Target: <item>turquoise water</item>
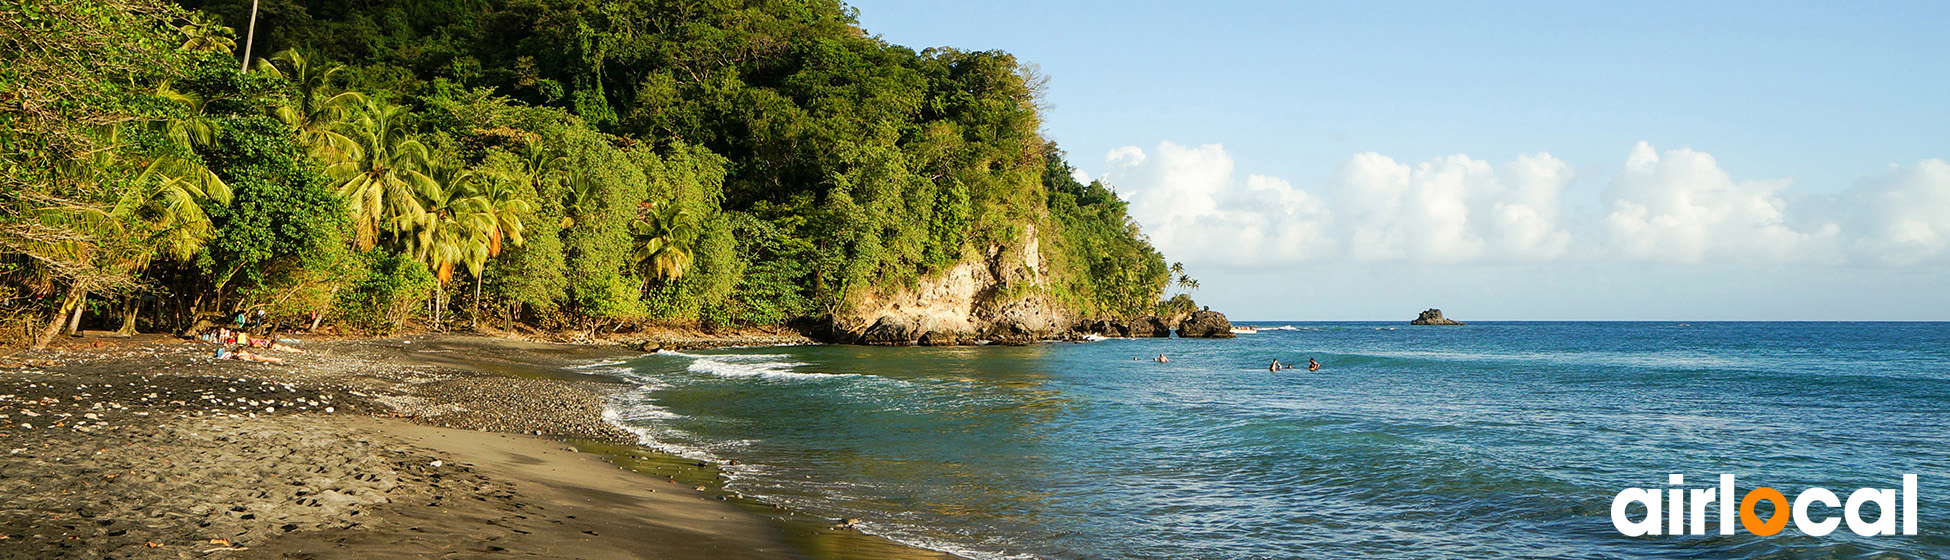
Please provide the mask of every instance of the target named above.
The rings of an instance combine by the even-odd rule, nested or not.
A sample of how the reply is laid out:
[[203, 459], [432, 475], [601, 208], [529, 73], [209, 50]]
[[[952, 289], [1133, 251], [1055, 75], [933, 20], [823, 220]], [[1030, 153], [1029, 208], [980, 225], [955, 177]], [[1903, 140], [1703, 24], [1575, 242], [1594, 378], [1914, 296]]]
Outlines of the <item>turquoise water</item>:
[[[1273, 323], [1293, 327], [1223, 340], [1149, 339], [1021, 347], [901, 348], [818, 346], [729, 350], [650, 356], [622, 366], [643, 387], [615, 398], [615, 412], [654, 445], [695, 456], [738, 460], [731, 489], [833, 517], [859, 517], [868, 532], [976, 558], [1930, 558], [1950, 556], [1950, 323], [1495, 323], [1458, 327], [1410, 327], [1396, 323]], [[1743, 490], [1768, 485], [1793, 497], [1803, 489], [1899, 488], [1904, 473], [1919, 475], [1920, 535], [1860, 537], [1843, 528], [1817, 539], [1790, 528], [1773, 537], [1719, 536], [1715, 515], [1706, 536], [1624, 537], [1610, 523], [1611, 498], [1625, 487], [1665, 488], [1667, 473], [1684, 474], [1691, 488], [1711, 488], [1720, 473], [1736, 474]], [[1325, 365], [1321, 372], [1265, 370], [1270, 359], [1304, 363], [1310, 356]]]

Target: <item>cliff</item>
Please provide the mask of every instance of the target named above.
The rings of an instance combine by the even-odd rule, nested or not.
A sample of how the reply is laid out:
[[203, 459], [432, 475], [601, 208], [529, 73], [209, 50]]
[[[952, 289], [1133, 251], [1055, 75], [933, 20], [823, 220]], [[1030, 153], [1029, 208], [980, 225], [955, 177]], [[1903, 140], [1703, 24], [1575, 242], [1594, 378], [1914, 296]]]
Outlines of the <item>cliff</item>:
[[914, 287], [890, 291], [866, 290], [856, 296], [845, 311], [814, 321], [804, 329], [809, 337], [826, 342], [878, 345], [961, 345], [981, 343], [1022, 344], [1069, 335], [1072, 313], [1052, 301], [1046, 290], [1049, 278], [1036, 228], [1030, 225], [1020, 247], [989, 246], [980, 257], [966, 259], [947, 270], [925, 277]]

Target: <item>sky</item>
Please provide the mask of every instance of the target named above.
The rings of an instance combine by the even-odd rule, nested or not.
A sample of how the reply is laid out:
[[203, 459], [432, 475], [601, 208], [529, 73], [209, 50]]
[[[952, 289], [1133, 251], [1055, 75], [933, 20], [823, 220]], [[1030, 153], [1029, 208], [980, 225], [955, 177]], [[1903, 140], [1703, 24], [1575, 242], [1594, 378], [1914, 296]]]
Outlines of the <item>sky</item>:
[[861, 27], [895, 45], [1007, 51], [1048, 77], [1043, 133], [1063, 148], [1081, 178], [1104, 180], [1131, 204], [1130, 212], [1169, 260], [1182, 261], [1201, 284], [1191, 295], [1236, 320], [1406, 320], [1432, 306], [1459, 320], [1950, 320], [1950, 44], [1937, 25], [1950, 19], [1950, 3], [1648, 2], [1151, 2], [856, 0]]

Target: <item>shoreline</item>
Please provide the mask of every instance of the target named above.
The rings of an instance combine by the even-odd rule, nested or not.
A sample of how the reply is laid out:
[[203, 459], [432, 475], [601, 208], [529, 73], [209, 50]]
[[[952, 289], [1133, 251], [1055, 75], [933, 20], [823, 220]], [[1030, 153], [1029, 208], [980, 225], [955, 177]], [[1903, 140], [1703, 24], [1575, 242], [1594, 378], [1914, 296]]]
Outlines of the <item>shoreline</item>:
[[[716, 466], [640, 446], [636, 435], [604, 420], [603, 393], [627, 382], [571, 366], [644, 355], [627, 349], [479, 336], [445, 335], [383, 339], [347, 338], [301, 343], [304, 353], [269, 352], [290, 365], [245, 363], [211, 358], [212, 345], [157, 335], [105, 337], [98, 334], [49, 350], [0, 358], [0, 489], [11, 497], [0, 509], [0, 555], [44, 558], [382, 557], [523, 555], [544, 558], [960, 558], [852, 530], [811, 514], [781, 509], [725, 491]], [[748, 337], [688, 340], [687, 348], [750, 345]]]

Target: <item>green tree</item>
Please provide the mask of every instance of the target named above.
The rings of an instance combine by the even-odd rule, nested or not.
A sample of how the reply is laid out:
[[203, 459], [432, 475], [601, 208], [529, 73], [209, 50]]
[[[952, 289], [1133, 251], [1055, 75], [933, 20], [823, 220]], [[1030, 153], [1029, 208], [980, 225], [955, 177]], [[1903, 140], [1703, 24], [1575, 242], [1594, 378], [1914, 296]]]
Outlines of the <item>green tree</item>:
[[376, 101], [368, 101], [358, 115], [342, 125], [342, 132], [353, 140], [347, 159], [326, 168], [326, 172], [334, 181], [332, 188], [346, 200], [353, 222], [355, 247], [362, 251], [372, 249], [384, 236], [400, 242], [400, 248], [405, 248], [406, 235], [426, 220], [426, 209], [422, 203], [422, 193], [440, 192], [440, 186], [424, 172], [429, 162], [429, 150], [406, 128], [407, 108]]
[[367, 102], [363, 94], [351, 91], [331, 92], [331, 80], [344, 69], [342, 65], [320, 65], [297, 51], [288, 49], [258, 63], [258, 72], [287, 79], [292, 85], [291, 103], [277, 105], [272, 114], [297, 134], [301, 143], [311, 148], [314, 157], [328, 163], [336, 163], [348, 159], [359, 152], [358, 144], [338, 127], [345, 117]]
[[183, 35], [182, 51], [213, 52], [228, 56], [232, 54], [236, 44], [235, 31], [200, 13], [191, 13], [187, 22], [176, 29]]
[[652, 281], [668, 281], [683, 277], [693, 261], [692, 244], [696, 241], [699, 231], [695, 218], [689, 212], [669, 203], [645, 202], [638, 218], [631, 222], [630, 229], [634, 245], [630, 258], [644, 277], [646, 290]]

